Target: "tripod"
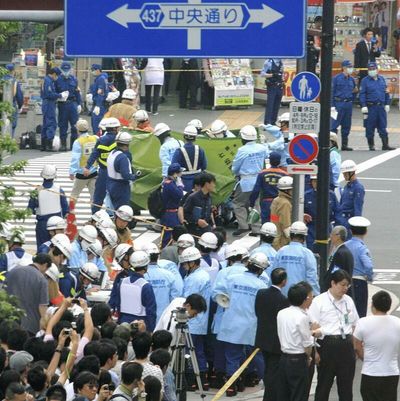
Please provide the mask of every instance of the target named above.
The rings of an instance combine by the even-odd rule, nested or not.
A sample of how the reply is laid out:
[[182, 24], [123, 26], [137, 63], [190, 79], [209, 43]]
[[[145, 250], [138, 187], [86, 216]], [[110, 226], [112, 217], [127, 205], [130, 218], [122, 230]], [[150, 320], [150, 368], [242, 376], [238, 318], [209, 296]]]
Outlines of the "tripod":
[[200, 373], [192, 338], [189, 332], [187, 323], [178, 322], [176, 326], [176, 335], [171, 346], [172, 350], [171, 365], [175, 375], [177, 399], [179, 401], [185, 401], [186, 397], [184, 385], [185, 365], [185, 357], [186, 347], [188, 348], [197, 384], [200, 391], [200, 396], [203, 400], [205, 397], [200, 377]]

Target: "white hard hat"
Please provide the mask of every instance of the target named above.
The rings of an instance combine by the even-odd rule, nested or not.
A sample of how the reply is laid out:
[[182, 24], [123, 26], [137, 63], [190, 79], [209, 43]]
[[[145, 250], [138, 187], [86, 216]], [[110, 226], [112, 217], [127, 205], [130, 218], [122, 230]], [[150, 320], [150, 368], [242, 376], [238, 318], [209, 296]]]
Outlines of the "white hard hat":
[[169, 126], [167, 124], [163, 123], [158, 123], [154, 128], [153, 134], [158, 137], [159, 136], [171, 130]]
[[289, 122], [290, 118], [290, 113], [288, 112], [281, 114], [281, 116], [279, 116], [278, 121], [281, 122]]
[[264, 270], [270, 265], [268, 258], [264, 253], [260, 252], [256, 252], [249, 257], [248, 263], [256, 266]]
[[134, 251], [130, 257], [130, 264], [134, 269], [142, 267], [146, 267], [150, 262], [150, 260], [149, 256], [146, 252], [142, 251]]
[[104, 131], [105, 129], [106, 131], [106, 128], [109, 118], [104, 118], [100, 121], [99, 126], [99, 128]]
[[119, 263], [121, 262], [121, 261], [124, 257], [131, 249], [133, 250], [132, 246], [128, 244], [124, 243], [120, 244], [116, 247], [114, 256], [116, 261]]
[[190, 248], [186, 248], [179, 257], [179, 262], [181, 263], [185, 263], [200, 260], [201, 258], [201, 254], [199, 250], [197, 248], [193, 247], [188, 247]]
[[247, 126], [242, 127], [240, 131], [240, 135], [242, 139], [250, 141], [254, 141], [257, 140], [257, 132], [254, 126], [250, 125], [245, 125]]
[[334, 132], [330, 132], [330, 141], [332, 141], [336, 143], [338, 143], [338, 137], [336, 133]]
[[97, 239], [97, 231], [95, 227], [91, 225], [87, 224], [88, 225], [85, 225], [80, 229], [78, 233], [80, 237], [87, 241], [87, 242], [92, 243]]
[[197, 129], [196, 127], [192, 125], [188, 125], [184, 130], [184, 135], [186, 136], [193, 137], [197, 137], [198, 133]]
[[215, 249], [218, 247], [218, 239], [216, 235], [214, 233], [210, 232], [205, 232], [207, 233], [203, 233], [200, 238], [198, 243], [201, 245], [206, 248]]
[[372, 224], [371, 223], [367, 218], [360, 216], [353, 216], [355, 217], [351, 217], [348, 221], [348, 224], [353, 227], [368, 227]]
[[184, 234], [180, 235], [177, 241], [177, 244], [178, 248], [187, 248], [195, 246], [195, 241], [192, 235], [190, 234]]
[[41, 177], [44, 179], [48, 180], [55, 179], [56, 177], [57, 170], [55, 165], [47, 164], [45, 164], [41, 172]]
[[81, 118], [81, 119], [78, 120], [76, 124], [76, 127], [79, 132], [87, 132], [89, 129], [89, 125], [87, 121], [87, 120]]
[[121, 125], [120, 121], [116, 118], [112, 117], [110, 117], [103, 123], [105, 128], [117, 128], [121, 126]]
[[126, 89], [123, 91], [122, 98], [122, 99], [126, 99], [133, 100], [135, 99], [137, 95], [135, 91], [132, 89]]
[[95, 222], [95, 226], [99, 228], [103, 227], [107, 227], [114, 228], [115, 226], [111, 218], [107, 212], [103, 209], [100, 209], [91, 216], [91, 219]]
[[187, 123], [188, 126], [193, 126], [197, 129], [202, 129], [203, 127], [203, 126], [202, 122], [198, 119], [194, 119]]
[[267, 236], [273, 237], [277, 237], [277, 228], [275, 224], [270, 222], [267, 222], [262, 225], [260, 230], [260, 234]]
[[148, 120], [149, 118], [148, 113], [144, 110], [138, 110], [134, 115], [134, 119], [138, 122], [143, 122]]
[[122, 220], [129, 222], [133, 220], [133, 210], [130, 206], [126, 205], [122, 205], [124, 206], [121, 206], [116, 210], [115, 215], [121, 219]]
[[87, 251], [88, 252], [92, 253], [93, 255], [97, 257], [101, 257], [103, 252], [103, 249], [101, 244], [99, 240], [97, 238], [96, 241], [95, 241], [88, 246]]
[[12, 225], [10, 223], [4, 222], [2, 223], [0, 223], [0, 238], [4, 238], [5, 239], [9, 236], [12, 229]]
[[355, 172], [357, 167], [356, 163], [352, 160], [346, 160], [342, 162], [341, 167], [341, 173], [351, 172]]
[[210, 131], [211, 134], [216, 135], [220, 134], [226, 131], [227, 131], [228, 128], [225, 122], [221, 120], [217, 119], [211, 124]]
[[118, 244], [118, 237], [117, 233], [113, 228], [103, 227], [99, 227], [100, 232], [104, 237], [109, 244], [111, 248], [115, 248]]
[[45, 271], [45, 274], [52, 280], [56, 282], [58, 282], [60, 273], [57, 267], [53, 262], [50, 267]]
[[301, 221], [296, 221], [292, 223], [290, 227], [290, 234], [294, 234], [307, 235], [308, 231], [308, 229], [305, 223]]
[[6, 238], [7, 241], [15, 243], [21, 243], [21, 244], [25, 243], [25, 235], [23, 227], [12, 227], [8, 234], [8, 235]]
[[117, 143], [126, 144], [124, 145], [129, 145], [129, 144], [132, 140], [132, 135], [129, 133], [124, 131], [117, 133], [115, 140]]
[[60, 233], [51, 238], [51, 243], [61, 251], [68, 260], [71, 256], [72, 252], [72, 246], [70, 241], [67, 235], [63, 234]]
[[94, 281], [98, 278], [99, 274], [99, 272], [98, 268], [95, 264], [91, 262], [87, 262], [79, 269], [79, 273], [83, 276], [89, 280], [93, 282]]
[[293, 178], [289, 176], [284, 176], [279, 179], [277, 186], [279, 190], [283, 190], [292, 189], [293, 185]]
[[227, 246], [225, 250], [225, 258], [227, 259], [231, 257], [238, 256], [242, 256], [248, 252], [246, 248], [237, 244], [237, 245], [233, 243]]
[[142, 249], [143, 251], [150, 255], [153, 254], [160, 254], [160, 251], [157, 245], [151, 242], [145, 244]]
[[59, 216], [51, 216], [48, 220], [46, 224], [46, 228], [48, 231], [53, 230], [65, 230], [67, 226], [67, 224], [63, 218]]

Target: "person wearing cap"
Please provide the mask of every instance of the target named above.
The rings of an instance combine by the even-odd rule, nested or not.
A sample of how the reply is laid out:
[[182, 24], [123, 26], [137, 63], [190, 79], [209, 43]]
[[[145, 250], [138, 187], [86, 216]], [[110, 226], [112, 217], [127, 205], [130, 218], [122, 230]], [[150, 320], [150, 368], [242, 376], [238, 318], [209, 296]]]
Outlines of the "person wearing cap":
[[135, 123], [134, 116], [137, 110], [136, 99], [138, 94], [132, 89], [125, 89], [122, 95], [122, 99], [121, 103], [117, 103], [112, 105], [109, 109], [105, 115], [105, 118], [113, 117], [118, 119], [121, 123], [122, 126], [132, 129], [135, 127]]
[[277, 185], [280, 178], [287, 175], [286, 171], [278, 167], [281, 163], [281, 157], [280, 153], [274, 151], [269, 154], [269, 162], [271, 167], [263, 169], [258, 173], [255, 185], [250, 196], [250, 208], [254, 209], [257, 199], [259, 198], [261, 214], [261, 221], [263, 225], [266, 222], [270, 221], [270, 209], [272, 201], [278, 196], [278, 190]]
[[207, 159], [204, 150], [198, 145], [194, 145], [197, 137], [197, 129], [193, 126], [187, 126], [184, 131], [184, 137], [185, 145], [176, 149], [173, 155], [171, 163], [177, 163], [185, 169], [182, 178], [184, 185], [185, 192], [190, 192], [193, 187], [193, 181], [196, 175], [207, 169]]
[[358, 90], [355, 80], [352, 75], [354, 70], [352, 62], [348, 60], [344, 60], [342, 63], [342, 72], [336, 75], [332, 80], [332, 103], [331, 101], [332, 111], [337, 111], [337, 115], [336, 119], [331, 119], [331, 131], [337, 134], [339, 126], [341, 127], [342, 151], [352, 151], [353, 149], [348, 146], [348, 138], [351, 130], [353, 101]]
[[24, 99], [24, 95], [22, 90], [21, 83], [16, 79], [15, 74], [15, 65], [9, 62], [5, 67], [8, 73], [3, 76], [4, 80], [9, 82], [11, 87], [12, 95], [12, 103], [14, 110], [12, 116], [12, 123], [11, 127], [12, 127], [11, 135], [14, 139], [15, 131], [17, 126], [19, 110], [23, 107]]
[[292, 285], [302, 281], [307, 281], [313, 288], [314, 295], [318, 295], [320, 291], [318, 276], [316, 259], [312, 251], [304, 246], [306, 241], [308, 230], [306, 226], [303, 222], [297, 221], [290, 226], [290, 243], [278, 250], [271, 270], [280, 267], [285, 269], [287, 273], [287, 285], [281, 290], [286, 297], [289, 289]]
[[240, 130], [240, 134], [242, 145], [238, 150], [234, 158], [232, 165], [232, 172], [238, 181], [234, 192], [233, 205], [234, 211], [238, 224], [238, 229], [231, 234], [234, 236], [240, 236], [251, 229], [247, 221], [248, 213], [247, 207], [259, 173], [264, 168], [265, 162], [269, 154], [268, 150], [264, 145], [257, 143], [257, 131], [252, 125], [246, 125]]
[[14, 295], [19, 301], [19, 305], [26, 313], [21, 319], [21, 326], [31, 334], [34, 335], [40, 330], [40, 321], [46, 317], [46, 313], [49, 301], [48, 284], [44, 275], [47, 269], [51, 267], [52, 261], [49, 255], [43, 254], [38, 254], [33, 259], [33, 263], [26, 266], [20, 266], [7, 274], [6, 290], [9, 295]]
[[0, 255], [0, 272], [9, 272], [13, 269], [18, 266], [24, 266], [28, 265], [32, 263], [32, 256], [22, 248], [25, 241], [25, 235], [21, 227], [14, 227], [11, 231], [5, 238], [7, 242], [8, 246], [8, 252], [4, 253]]
[[79, 119], [76, 124], [76, 127], [78, 131], [78, 137], [72, 145], [72, 153], [69, 172], [70, 180], [74, 181], [71, 194], [71, 198], [75, 202], [77, 201], [83, 189], [87, 188], [90, 195], [91, 202], [94, 202], [94, 193], [97, 175], [97, 162], [94, 163], [89, 170], [89, 175], [85, 176], [83, 173], [88, 160], [97, 142], [97, 136], [89, 134], [89, 126], [87, 121], [83, 119]]
[[364, 117], [364, 125], [369, 148], [370, 151], [375, 150], [375, 144], [374, 140], [375, 130], [377, 129], [382, 142], [382, 150], [394, 150], [395, 148], [389, 146], [389, 142], [387, 128], [387, 114], [390, 110], [390, 103], [391, 101], [385, 78], [379, 74], [378, 68], [376, 62], [368, 62], [368, 76], [362, 79], [360, 89], [360, 94], [359, 98], [361, 107], [361, 111]]
[[277, 235], [277, 228], [275, 224], [271, 222], [265, 222], [261, 227], [259, 234], [260, 238], [260, 242], [259, 246], [254, 249], [251, 253], [256, 253], [260, 252], [265, 254], [269, 261], [272, 267], [277, 252], [274, 248], [272, 244]]
[[368, 282], [372, 282], [373, 278], [373, 261], [369, 250], [364, 241], [367, 234], [367, 228], [371, 224], [369, 220], [361, 216], [356, 216], [349, 219], [348, 223], [352, 234], [352, 238], [345, 242], [346, 247], [349, 249], [353, 256], [354, 261], [353, 276], [352, 274], [353, 285], [354, 301], [356, 305], [358, 313], [360, 317], [365, 317], [367, 313], [368, 299]]
[[136, 124], [135, 129], [135, 131], [137, 131], [140, 133], [152, 133], [154, 130], [151, 124], [147, 111], [140, 109], [139, 108], [134, 115], [134, 119]]
[[51, 151], [53, 146], [53, 140], [57, 128], [56, 111], [56, 101], [64, 101], [68, 98], [69, 92], [65, 91], [61, 93], [56, 92], [55, 81], [57, 80], [59, 73], [58, 74], [59, 69], [52, 68], [45, 77], [41, 87], [42, 109], [43, 119], [41, 137], [41, 151]]
[[67, 223], [66, 222], [62, 217], [58, 216], [51, 216], [47, 222], [46, 227], [47, 231], [48, 231], [50, 236], [50, 240], [47, 241], [41, 244], [38, 249], [38, 253], [48, 253], [50, 249], [51, 244], [51, 238], [55, 236], [57, 234], [64, 234], [67, 227]]
[[168, 177], [163, 181], [161, 197], [164, 205], [164, 211], [159, 223], [168, 228], [164, 231], [162, 241], [162, 247], [166, 246], [170, 243], [172, 234], [172, 229], [180, 224], [178, 216], [178, 210], [180, 202], [183, 196], [183, 183], [181, 177], [183, 170], [179, 164], [173, 163], [168, 168]]
[[26, 351], [17, 351], [10, 357], [9, 362], [9, 368], [18, 372], [21, 376], [21, 381], [26, 382], [27, 380], [27, 376], [29, 368], [29, 367], [34, 360], [34, 358], [31, 354]]
[[97, 162], [99, 166], [98, 175], [96, 182], [93, 200], [94, 204], [92, 204], [92, 214], [96, 213], [102, 206], [106, 196], [107, 178], [107, 159], [110, 154], [116, 147], [115, 138], [119, 131], [120, 125], [119, 120], [110, 117], [105, 124], [106, 133], [98, 139], [89, 157], [83, 170], [83, 176], [88, 177], [91, 173], [91, 169], [95, 164]]
[[92, 129], [93, 133], [97, 133], [99, 129], [99, 123], [102, 119], [106, 111], [106, 99], [109, 92], [109, 88], [108, 84], [107, 79], [102, 72], [101, 64], [92, 64], [91, 68], [92, 74], [94, 77], [94, 81], [91, 87], [91, 91], [93, 102], [93, 107], [91, 111], [91, 117]]
[[60, 132], [61, 146], [60, 151], [67, 151], [67, 139], [68, 123], [70, 126], [71, 133], [70, 140], [70, 148], [72, 149], [73, 144], [77, 137], [77, 129], [76, 124], [82, 109], [81, 102], [82, 104], [81, 96], [81, 92], [79, 87], [77, 78], [71, 74], [71, 65], [68, 61], [61, 64], [61, 74], [55, 82], [55, 88], [58, 93], [68, 91], [68, 96], [66, 100], [58, 103], [58, 123]]
[[123, 205], [115, 211], [114, 216], [114, 221], [117, 234], [119, 239], [119, 243], [126, 243], [132, 245], [132, 233], [129, 227], [129, 223], [133, 221], [133, 215], [134, 217], [133, 209], [128, 205]]

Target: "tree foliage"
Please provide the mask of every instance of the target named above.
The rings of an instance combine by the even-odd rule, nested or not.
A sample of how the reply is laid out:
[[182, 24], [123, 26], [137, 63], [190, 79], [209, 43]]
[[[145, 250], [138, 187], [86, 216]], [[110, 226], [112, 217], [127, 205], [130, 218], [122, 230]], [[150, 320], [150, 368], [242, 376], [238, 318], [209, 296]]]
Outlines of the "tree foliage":
[[13, 34], [18, 32], [20, 29], [21, 24], [18, 22], [0, 22], [0, 44], [4, 43], [7, 39], [7, 37]]

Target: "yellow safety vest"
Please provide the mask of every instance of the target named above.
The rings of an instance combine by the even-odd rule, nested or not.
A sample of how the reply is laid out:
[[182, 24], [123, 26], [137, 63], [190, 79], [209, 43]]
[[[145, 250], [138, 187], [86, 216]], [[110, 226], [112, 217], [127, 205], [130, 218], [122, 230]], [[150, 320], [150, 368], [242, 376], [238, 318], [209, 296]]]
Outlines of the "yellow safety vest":
[[116, 144], [114, 141], [114, 143], [108, 146], [102, 145], [98, 145], [98, 149], [103, 151], [105, 151], [100, 153], [100, 157], [97, 161], [106, 167], [107, 167], [107, 159], [112, 150], [116, 148]]
[[[93, 135], [89, 135], [85, 136], [82, 136], [77, 139], [82, 148], [80, 162], [80, 167], [83, 168], [85, 167], [90, 156], [95, 146], [97, 140], [97, 136]], [[97, 163], [94, 163], [94, 166], [97, 166]]]

